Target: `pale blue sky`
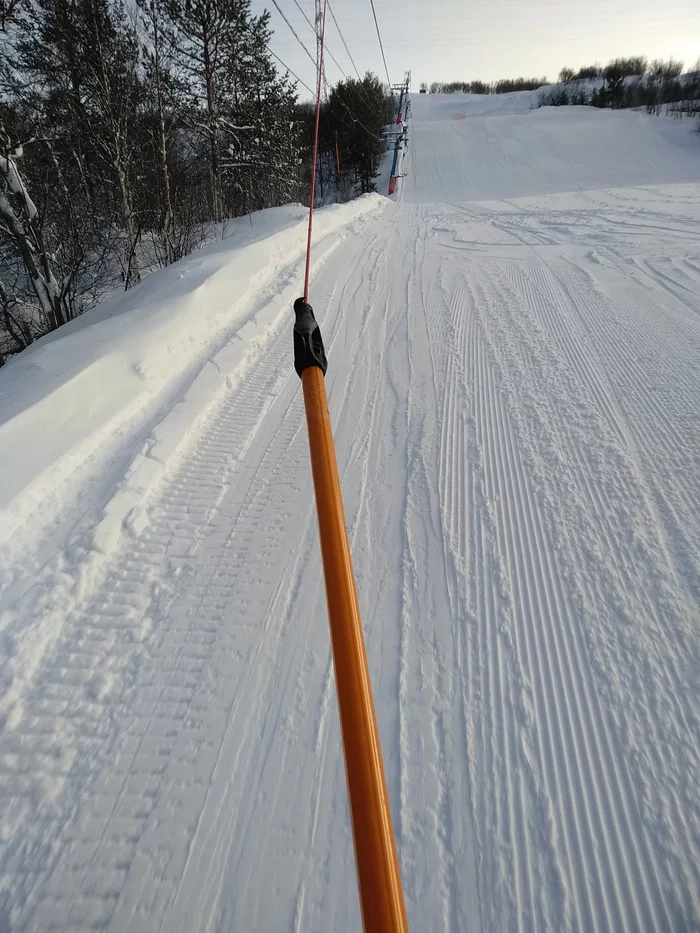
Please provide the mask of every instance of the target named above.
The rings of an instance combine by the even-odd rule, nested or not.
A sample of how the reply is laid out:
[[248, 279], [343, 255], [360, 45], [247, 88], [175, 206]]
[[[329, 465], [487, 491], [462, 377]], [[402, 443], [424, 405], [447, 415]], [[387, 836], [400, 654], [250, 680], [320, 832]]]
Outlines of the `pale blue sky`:
[[[700, 58], [700, 0], [487, 0], [374, 0], [392, 81], [397, 83], [410, 68], [415, 91], [422, 82], [546, 75], [552, 81], [564, 65], [575, 67], [621, 55], [644, 54], [650, 58], [676, 56], [690, 63]], [[332, 0], [332, 7], [360, 73], [370, 69], [383, 76], [383, 68], [369, 0]], [[275, 35], [271, 47], [309, 86], [314, 87], [312, 65], [270, 0], [253, 0], [255, 9], [270, 8]], [[276, 0], [313, 55], [315, 36], [293, 0]], [[354, 72], [330, 16], [327, 39], [329, 48], [349, 75]], [[333, 82], [341, 76], [338, 67], [329, 59], [327, 65], [327, 79]], [[298, 0], [299, 5], [313, 21], [313, 0]]]

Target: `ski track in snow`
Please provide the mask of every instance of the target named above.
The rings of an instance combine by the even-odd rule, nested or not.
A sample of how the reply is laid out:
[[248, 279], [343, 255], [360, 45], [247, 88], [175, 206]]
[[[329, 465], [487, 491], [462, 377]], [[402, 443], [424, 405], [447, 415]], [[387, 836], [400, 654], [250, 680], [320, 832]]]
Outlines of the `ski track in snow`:
[[[369, 222], [326, 259], [311, 288], [330, 358], [327, 382], [410, 924], [412, 930], [628, 933], [700, 929], [700, 669], [700, 514], [697, 507], [700, 463], [700, 170], [678, 154], [677, 177], [659, 167], [671, 151], [653, 124], [608, 114], [582, 116], [583, 139], [629, 133], [629, 148], [651, 126], [648, 152], [625, 168], [602, 155], [566, 166], [579, 145], [576, 115], [546, 114], [540, 153], [552, 174], [537, 173], [537, 153], [529, 154], [518, 177], [524, 114], [449, 121], [450, 108], [471, 106], [441, 98], [418, 101], [397, 209]], [[0, 931], [344, 931], [361, 928], [302, 403], [287, 322], [277, 325], [244, 374], [217, 402], [167, 469], [142, 527], [125, 532], [99, 577], [67, 606], [51, 646], [23, 691], [20, 711], [0, 730]]]

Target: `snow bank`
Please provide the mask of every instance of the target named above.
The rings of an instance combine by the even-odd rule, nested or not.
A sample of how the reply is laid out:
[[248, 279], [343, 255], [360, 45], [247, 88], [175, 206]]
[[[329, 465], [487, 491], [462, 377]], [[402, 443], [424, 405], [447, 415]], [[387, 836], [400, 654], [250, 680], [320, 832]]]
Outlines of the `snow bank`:
[[[0, 371], [0, 545], [4, 545], [39, 508], [44, 522], [65, 503], [67, 479], [93, 457], [99, 469], [107, 454], [119, 450], [119, 438], [150, 422], [177, 386], [180, 392], [191, 382], [189, 391], [154, 434], [155, 446], [130, 469], [130, 480], [108, 507], [100, 537], [102, 546], [108, 547], [114, 530], [158, 472], [191, 423], [226, 378], [231, 377], [257, 339], [263, 337], [284, 309], [260, 308], [261, 296], [288, 265], [302, 258], [306, 234], [306, 210], [299, 205], [287, 205], [232, 222], [226, 238], [151, 276], [136, 289], [110, 298], [94, 310], [36, 343]], [[381, 210], [387, 202], [378, 195], [368, 195], [347, 204], [327, 207], [315, 214], [315, 244], [360, 218]]]

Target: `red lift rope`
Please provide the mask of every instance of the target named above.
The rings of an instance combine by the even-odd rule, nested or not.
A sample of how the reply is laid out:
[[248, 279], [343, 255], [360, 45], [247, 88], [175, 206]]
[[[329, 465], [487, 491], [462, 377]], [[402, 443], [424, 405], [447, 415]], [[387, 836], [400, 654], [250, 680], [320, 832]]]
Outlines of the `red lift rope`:
[[340, 483], [324, 380], [327, 364], [321, 333], [308, 300], [310, 261], [319, 129], [327, 0], [323, 0], [322, 15], [318, 0], [316, 22], [319, 23], [317, 93], [304, 291], [304, 296], [295, 301], [294, 364], [302, 382], [323, 563], [334, 666], [363, 925], [365, 933], [407, 933], [407, 922], [400, 874], [359, 607], [345, 520]]
[[321, 96], [324, 56], [325, 30], [326, 20], [327, 0], [324, 0], [323, 7], [320, 38], [317, 83], [317, 93], [312, 168], [310, 192], [310, 201], [307, 242], [305, 275], [303, 296], [304, 302], [308, 303], [310, 264], [314, 203], [315, 199], [316, 167], [317, 160], [321, 102]]

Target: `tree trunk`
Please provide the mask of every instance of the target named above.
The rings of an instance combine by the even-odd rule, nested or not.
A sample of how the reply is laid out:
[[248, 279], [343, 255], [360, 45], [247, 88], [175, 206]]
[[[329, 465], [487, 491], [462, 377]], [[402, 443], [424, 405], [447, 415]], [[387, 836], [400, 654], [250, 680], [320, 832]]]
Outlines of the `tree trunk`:
[[216, 110], [213, 67], [210, 52], [210, 36], [205, 30], [203, 38], [204, 75], [205, 79], [209, 128], [210, 148], [214, 219], [215, 223], [221, 220], [221, 199], [218, 156]]
[[159, 148], [160, 170], [162, 179], [165, 210], [162, 225], [161, 233], [166, 252], [166, 265], [172, 264], [176, 260], [174, 241], [174, 214], [172, 203], [169, 173], [167, 159], [166, 130], [163, 104], [160, 62], [160, 30], [158, 14], [157, 0], [152, 0], [152, 16], [154, 40], [154, 57], [156, 92], [159, 126]]
[[[50, 330], [55, 330], [65, 322], [61, 301], [61, 294], [51, 269], [50, 261], [45, 249], [38, 216], [24, 185], [19, 172], [13, 160], [8, 156], [0, 158], [0, 176], [4, 182], [4, 190], [0, 192], [0, 217], [13, 238], [19, 250], [26, 270]], [[19, 214], [10, 201], [10, 193], [20, 201]]]
[[93, 15], [94, 39], [97, 48], [99, 87], [102, 108], [105, 114], [109, 133], [106, 141], [111, 163], [116, 175], [119, 188], [124, 227], [128, 242], [126, 254], [125, 291], [133, 283], [138, 284], [141, 278], [136, 248], [139, 231], [135, 228], [130, 187], [127, 176], [128, 156], [127, 151], [127, 135], [126, 120], [122, 126], [119, 114], [119, 104], [114, 102], [112, 88], [112, 77], [109, 70], [106, 52], [103, 46], [97, 14], [93, 5], [92, 9]]
[[131, 202], [130, 192], [126, 175], [118, 160], [115, 166], [119, 184], [125, 230], [128, 242], [126, 256], [125, 291], [133, 284], [138, 284], [141, 279], [139, 263], [136, 253], [136, 248], [140, 232], [135, 225]]

